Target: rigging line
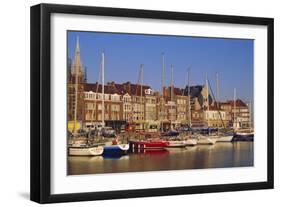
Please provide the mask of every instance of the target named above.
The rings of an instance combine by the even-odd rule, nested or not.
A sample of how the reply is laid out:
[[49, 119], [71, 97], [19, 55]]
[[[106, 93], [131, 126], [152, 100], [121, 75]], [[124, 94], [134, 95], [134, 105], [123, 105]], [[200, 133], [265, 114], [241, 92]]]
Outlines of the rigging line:
[[[209, 86], [212, 96], [213, 96], [212, 99], [213, 97], [216, 103], [216, 97], [215, 99], [214, 94], [210, 83], [208, 79], [207, 78], [208, 83], [210, 87]], [[219, 115], [223, 125], [224, 129], [226, 128], [224, 123], [222, 117], [220, 110], [218, 108]], [[209, 104], [209, 103], [208, 102], [208, 104]]]
[[[99, 66], [98, 81], [97, 79], [96, 91], [95, 96], [94, 109], [92, 110], [95, 110], [97, 112], [96, 106], [97, 104], [96, 105], [97, 100], [98, 96], [97, 98], [98, 95], [97, 92], [98, 94], [99, 82], [101, 79], [101, 69], [102, 63], [100, 62]], [[92, 115], [92, 126], [93, 124], [93, 113]], [[96, 117], [97, 115], [97, 113], [95, 113]]]

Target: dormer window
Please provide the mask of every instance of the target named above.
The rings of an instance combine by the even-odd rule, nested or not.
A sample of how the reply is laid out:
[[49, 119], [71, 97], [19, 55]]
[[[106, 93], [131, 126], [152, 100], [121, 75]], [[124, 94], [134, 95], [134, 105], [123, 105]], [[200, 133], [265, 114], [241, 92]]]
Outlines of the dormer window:
[[145, 89], [145, 94], [150, 95], [152, 94], [152, 89], [148, 88], [150, 89]]

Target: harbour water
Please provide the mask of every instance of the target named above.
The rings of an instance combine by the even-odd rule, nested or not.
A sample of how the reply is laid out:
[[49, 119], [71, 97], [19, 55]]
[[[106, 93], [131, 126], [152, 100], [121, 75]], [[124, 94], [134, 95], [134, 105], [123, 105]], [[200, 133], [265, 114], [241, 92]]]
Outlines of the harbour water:
[[148, 171], [172, 170], [193, 169], [218, 168], [235, 167], [245, 167], [254, 165], [254, 142], [228, 142], [226, 143], [217, 143], [214, 145], [199, 145], [191, 147], [181, 148], [171, 148], [163, 150], [152, 150], [128, 152], [128, 154], [120, 157], [87, 156], [68, 156], [68, 175], [94, 174], [107, 173], [137, 172]]

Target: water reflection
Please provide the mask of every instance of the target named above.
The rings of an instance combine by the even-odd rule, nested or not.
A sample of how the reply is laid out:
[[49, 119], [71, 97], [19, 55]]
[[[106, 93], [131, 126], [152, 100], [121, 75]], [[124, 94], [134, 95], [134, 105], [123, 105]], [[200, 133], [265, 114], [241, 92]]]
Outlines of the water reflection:
[[121, 160], [129, 159], [129, 155], [123, 155], [119, 154], [117, 155], [108, 155], [98, 156], [101, 158], [106, 159]]
[[254, 156], [253, 142], [235, 142], [231, 143], [217, 143], [214, 145], [200, 145], [192, 147], [182, 148], [171, 148], [163, 150], [139, 150], [131, 152], [127, 155], [119, 156], [106, 156], [86, 157], [68, 156], [68, 174], [71, 175], [83, 174], [125, 172], [149, 171], [160, 170], [168, 170], [191, 169], [213, 168], [234, 167], [253, 166], [253, 154]]

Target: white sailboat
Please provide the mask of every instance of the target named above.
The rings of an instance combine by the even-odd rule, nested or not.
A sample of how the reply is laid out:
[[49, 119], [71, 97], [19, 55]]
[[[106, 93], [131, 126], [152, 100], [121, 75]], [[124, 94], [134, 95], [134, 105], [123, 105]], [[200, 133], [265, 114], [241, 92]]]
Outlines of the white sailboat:
[[[199, 135], [197, 143], [199, 145], [212, 145], [216, 143], [218, 137], [217, 136], [213, 136], [209, 134], [207, 135]], [[207, 74], [206, 77], [206, 84], [205, 82], [207, 90], [206, 98], [207, 108], [207, 112], [209, 111], [209, 87], [207, 78]], [[206, 112], [206, 114], [208, 129], [210, 125], [209, 122], [208, 112], [207, 114]]]
[[[107, 155], [114, 156], [118, 156], [127, 153], [127, 152], [129, 149], [129, 144], [127, 143], [119, 143], [117, 137], [116, 139], [106, 143], [97, 143], [100, 144], [104, 144], [103, 149], [103, 156], [109, 156]], [[102, 83], [102, 124], [103, 128], [102, 130], [108, 134], [115, 135], [115, 130], [112, 129], [108, 127], [105, 127], [105, 102], [104, 93], [105, 87], [104, 89], [105, 81], [104, 74], [105, 60], [105, 56], [103, 51], [102, 54], [101, 69]]]
[[[221, 134], [223, 135], [218, 135], [217, 142], [231, 142], [233, 139], [233, 133], [232, 135], [230, 134]], [[219, 77], [217, 72], [216, 75], [216, 100], [218, 111], [219, 114], [221, 119], [222, 119], [221, 116], [221, 114], [219, 110]], [[222, 121], [223, 123], [223, 120]]]
[[198, 139], [194, 137], [189, 137], [184, 141], [186, 142], [186, 146], [194, 146], [198, 144]]
[[222, 135], [217, 138], [217, 142], [231, 142], [233, 139], [233, 135]]
[[187, 144], [186, 140], [169, 140], [168, 142], [168, 146], [166, 147], [171, 148], [178, 148], [187, 146]]
[[[187, 72], [188, 78], [187, 76], [188, 84], [187, 82], [188, 90], [188, 123], [190, 129], [192, 127], [191, 116], [191, 110], [190, 93], [190, 67]], [[186, 146], [193, 146], [197, 145], [198, 141], [197, 137], [192, 136], [189, 134], [186, 139], [185, 142], [186, 140]]]
[[250, 100], [249, 107], [249, 128], [236, 130], [235, 137], [237, 141], [253, 141], [254, 137], [254, 131], [252, 125], [251, 106], [251, 102]]
[[[74, 156], [92, 156], [101, 155], [103, 152], [103, 146], [92, 146], [88, 144], [88, 140], [85, 144], [83, 143], [75, 143], [75, 140], [74, 143], [68, 147], [68, 151], [69, 155]], [[78, 72], [79, 68], [77, 65], [75, 68], [75, 107], [74, 120], [75, 118], [74, 125], [74, 139], [79, 136], [77, 133], [76, 124], [77, 118], [77, 114], [78, 88]], [[80, 61], [80, 53], [79, 42], [77, 38], [76, 55], [75, 59], [76, 58], [79, 58]], [[87, 140], [87, 138], [84, 139]]]
[[214, 137], [201, 135], [198, 140], [197, 143], [199, 145], [212, 145], [216, 143], [217, 139], [217, 138], [215, 135]]
[[85, 145], [86, 146], [81, 145], [76, 147], [74, 146], [69, 147], [69, 155], [74, 156], [97, 156], [102, 154], [104, 150], [105, 149], [101, 146], [98, 146], [92, 147]]

